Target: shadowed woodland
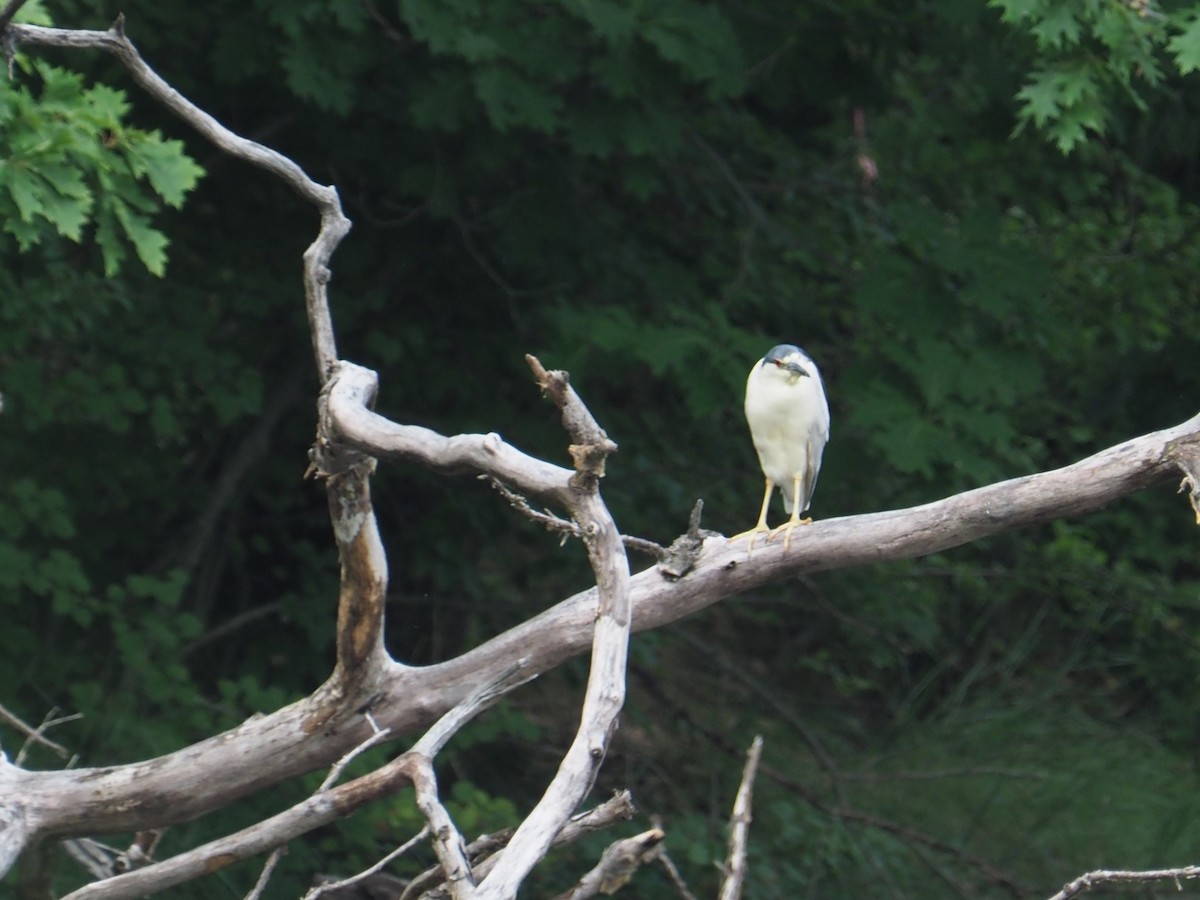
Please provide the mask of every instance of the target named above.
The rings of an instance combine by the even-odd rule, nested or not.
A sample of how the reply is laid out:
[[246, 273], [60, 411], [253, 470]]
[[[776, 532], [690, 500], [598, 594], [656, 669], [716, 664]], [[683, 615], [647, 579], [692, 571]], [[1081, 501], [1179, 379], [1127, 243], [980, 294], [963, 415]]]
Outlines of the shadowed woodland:
[[[361, 872], [428, 826], [434, 831], [383, 870], [393, 891], [459, 852], [436, 834], [447, 820], [469, 841], [535, 819], [598, 684], [591, 629], [624, 675], [618, 725], [576, 772], [591, 810], [630, 790], [633, 819], [573, 837], [529, 871], [520, 896], [566, 897], [614, 841], [655, 830], [663, 852], [633, 873], [624, 895], [651, 899], [718, 895], [747, 748], [762, 735], [743, 886], [745, 897], [1047, 897], [1090, 869], [1149, 870], [1197, 865], [1200, 581], [1193, 505], [1200, 321], [1200, 5], [1029, 0], [894, 3], [446, 0], [124, 4], [12, 2], [0, 17], [9, 75], [0, 91], [0, 831], [81, 770], [151, 761], [226, 733], [262, 737], [233, 797], [178, 783], [156, 811], [84, 810], [26, 842], [0, 886], [4, 897], [59, 898], [146, 856], [167, 860], [322, 798], [329, 769], [372, 798], [297, 835], [271, 864], [262, 897], [302, 897], [317, 881]], [[747, 370], [770, 346], [800, 343], [823, 372], [833, 427], [808, 525], [783, 547], [740, 548], [722, 538], [753, 526], [763, 483], [741, 410]], [[117, 48], [117, 14], [142, 59], [219, 127], [283, 156], [224, 144], [149, 89]], [[168, 889], [171, 897], [247, 897], [262, 876], [270, 848]], [[704, 508], [678, 563], [644, 551], [686, 533], [698, 498]], [[53, 38], [48, 26], [110, 34], [110, 45]], [[621, 577], [618, 530], [628, 536], [632, 579]], [[1170, 879], [1137, 896], [1179, 895]], [[272, 723], [315, 739], [288, 744]]]

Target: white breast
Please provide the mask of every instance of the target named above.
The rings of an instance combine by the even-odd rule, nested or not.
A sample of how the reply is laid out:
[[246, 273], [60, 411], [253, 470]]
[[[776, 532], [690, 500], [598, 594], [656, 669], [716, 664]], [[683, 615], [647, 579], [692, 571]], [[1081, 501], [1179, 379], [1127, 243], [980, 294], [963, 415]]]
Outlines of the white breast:
[[752, 370], [747, 381], [745, 413], [764, 475], [780, 488], [787, 511], [791, 512], [793, 479], [801, 479], [801, 513], [808, 508], [819, 471], [823, 452], [829, 436], [830, 417], [821, 379], [815, 365], [808, 363], [809, 376], [795, 376], [773, 365], [762, 366], [761, 361]]

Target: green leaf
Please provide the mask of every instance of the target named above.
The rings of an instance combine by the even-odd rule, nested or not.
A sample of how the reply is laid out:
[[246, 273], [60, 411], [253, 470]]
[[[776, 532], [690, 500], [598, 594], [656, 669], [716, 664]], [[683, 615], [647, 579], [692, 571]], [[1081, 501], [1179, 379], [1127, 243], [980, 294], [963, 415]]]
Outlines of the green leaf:
[[492, 66], [475, 71], [473, 79], [477, 96], [482, 103], [494, 127], [501, 131], [517, 126], [525, 126], [548, 132], [556, 127], [562, 103], [561, 97], [545, 89], [523, 75], [502, 66]]
[[116, 216], [139, 258], [148, 271], [161, 278], [165, 273], [166, 259], [165, 249], [168, 243], [167, 237], [160, 231], [152, 226], [148, 218], [122, 203], [115, 206]]
[[128, 149], [127, 157], [135, 175], [145, 175], [153, 188], [169, 206], [178, 208], [182, 205], [185, 195], [194, 188], [204, 173], [204, 169], [185, 154], [182, 142], [177, 140], [162, 140], [161, 135], [156, 131], [139, 137]]
[[15, 166], [10, 163], [0, 163], [0, 180], [6, 187], [18, 210], [22, 222], [32, 222], [34, 218], [42, 212], [43, 185], [37, 175], [24, 166]]
[[1081, 24], [1070, 4], [1064, 4], [1052, 10], [1033, 27], [1033, 32], [1041, 46], [1058, 49], [1078, 43], [1081, 32]]
[[1176, 64], [1181, 74], [1188, 74], [1194, 71], [1200, 70], [1200, 14], [1193, 11], [1185, 20], [1180, 33], [1171, 38], [1167, 45], [1168, 51], [1174, 55]]

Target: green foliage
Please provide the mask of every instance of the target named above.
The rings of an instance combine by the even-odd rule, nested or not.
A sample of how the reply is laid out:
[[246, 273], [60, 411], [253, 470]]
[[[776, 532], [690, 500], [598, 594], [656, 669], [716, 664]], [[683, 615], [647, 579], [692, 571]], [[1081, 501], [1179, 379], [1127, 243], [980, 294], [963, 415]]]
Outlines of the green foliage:
[[1147, 110], [1149, 95], [1162, 88], [1169, 69], [1185, 75], [1200, 67], [1200, 32], [1195, 28], [1200, 7], [1193, 5], [1165, 13], [1149, 0], [1115, 2], [1060, 0], [990, 0], [990, 5], [1001, 10], [1002, 20], [1016, 27], [1032, 40], [1038, 62], [1019, 94], [1021, 127], [1030, 124], [1047, 135], [1064, 154], [1105, 131], [1116, 108], [1127, 102], [1140, 111]]
[[92, 225], [106, 275], [117, 275], [127, 255], [128, 243], [147, 270], [160, 277], [165, 273], [167, 236], [150, 222], [162, 203], [178, 208], [203, 172], [184, 152], [182, 142], [164, 139], [158, 131], [145, 131], [124, 124], [130, 107], [125, 93], [100, 84], [85, 89], [81, 75], [23, 57], [19, 59], [20, 80], [0, 82], [0, 217], [4, 217], [2, 230], [23, 252], [55, 235], [80, 243], [86, 226]]

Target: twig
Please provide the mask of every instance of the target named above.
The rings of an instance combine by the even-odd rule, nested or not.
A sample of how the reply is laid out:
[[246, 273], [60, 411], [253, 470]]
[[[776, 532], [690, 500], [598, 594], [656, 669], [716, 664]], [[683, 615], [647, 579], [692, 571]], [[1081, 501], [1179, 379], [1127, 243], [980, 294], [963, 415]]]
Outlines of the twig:
[[599, 894], [612, 895], [627, 884], [637, 870], [653, 859], [665, 836], [664, 832], [657, 827], [637, 835], [616, 841], [606, 848], [596, 866], [582, 877], [575, 887], [561, 894], [556, 900], [589, 900]]
[[[70, 752], [63, 746], [43, 736], [44, 730], [64, 720], [56, 720], [50, 724], [44, 720], [42, 725], [35, 728], [29, 725], [16, 715], [0, 704], [0, 718], [27, 736], [28, 740], [26, 745], [30, 742], [41, 744], [54, 752], [64, 759], [70, 758]], [[46, 716], [52, 716], [57, 710], [53, 709]], [[19, 756], [16, 764], [19, 765], [23, 756]], [[23, 745], [20, 755], [26, 753]]]
[[1200, 878], [1200, 866], [1187, 866], [1185, 867], [1143, 871], [1099, 870], [1090, 872], [1068, 883], [1049, 900], [1065, 900], [1106, 884], [1118, 884], [1141, 883], [1157, 881], [1174, 881], [1177, 892], [1182, 890], [1181, 881]]
[[706, 658], [715, 663], [728, 674], [741, 682], [757, 694], [770, 705], [775, 715], [794, 728], [811, 751], [818, 764], [829, 776], [836, 790], [838, 786], [839, 773], [834, 760], [815, 733], [796, 712], [793, 707], [779, 698], [768, 686], [763, 684], [751, 674], [746, 667], [732, 662], [724, 652], [695, 635], [688, 628], [681, 628], [674, 633], [703, 652]]
[[57, 710], [56, 708], [51, 710], [43, 721], [33, 732], [29, 733], [27, 739], [13, 762], [18, 767], [22, 765], [25, 760], [29, 747], [35, 743], [41, 743], [52, 748], [63, 752], [63, 755], [69, 755], [58, 745], [46, 740], [43, 736], [44, 732], [58, 725], [84, 718], [82, 713], [77, 713], [55, 718], [51, 718]]
[[524, 496], [514, 491], [494, 476], [482, 473], [479, 478], [488, 482], [508, 503], [513, 509], [533, 521], [544, 526], [549, 531], [564, 534], [564, 539], [569, 536], [578, 538], [582, 537], [582, 531], [577, 523], [546, 511], [535, 510]]
[[275, 848], [268, 857], [253, 888], [245, 895], [244, 900], [259, 900], [268, 883], [273, 872], [279, 861], [286, 852], [288, 845], [282, 845]]
[[752, 819], [751, 813], [754, 783], [761, 757], [763, 742], [762, 736], [758, 735], [754, 739], [748, 752], [741, 782], [736, 797], [730, 821], [729, 849], [723, 881], [718, 896], [720, 900], [739, 900], [747, 872], [746, 857], [749, 827]]
[[666, 872], [677, 892], [682, 900], [698, 900], [690, 890], [682, 876], [670, 857], [664, 844], [659, 847], [656, 859]]
[[338, 881], [330, 882], [316, 886], [303, 895], [302, 900], [315, 900], [324, 893], [348, 887], [353, 885], [375, 874], [387, 865], [410, 850], [430, 835], [430, 829], [427, 825], [411, 839], [389, 853], [367, 869], [353, 876]]
[[365, 716], [374, 730], [372, 734], [357, 746], [348, 752], [332, 766], [329, 772], [318, 788], [317, 792], [325, 791], [339, 780], [343, 772], [352, 760], [362, 753], [384, 741], [390, 735], [390, 729], [385, 728], [381, 729], [369, 712]]
[[673, 542], [670, 547], [658, 555], [660, 562], [658, 569], [666, 577], [673, 580], [681, 578], [694, 568], [698, 560], [706, 538], [720, 536], [717, 532], [699, 527], [704, 504], [702, 499], [697, 499], [690, 514], [688, 529]]
[[[512, 508], [533, 521], [543, 525], [548, 531], [561, 533], [565, 536], [582, 538], [582, 530], [576, 522], [562, 518], [548, 511], [535, 510], [525, 497], [509, 488], [494, 476], [483, 474], [478, 476], [482, 480], [486, 481], [503, 496]], [[669, 550], [648, 539], [621, 534], [621, 539], [625, 547], [662, 560]]]
[[65, 849], [70, 856], [96, 879], [106, 879], [114, 875], [113, 862], [119, 851], [115, 848], [91, 838], [76, 838], [66, 840], [62, 842]]

